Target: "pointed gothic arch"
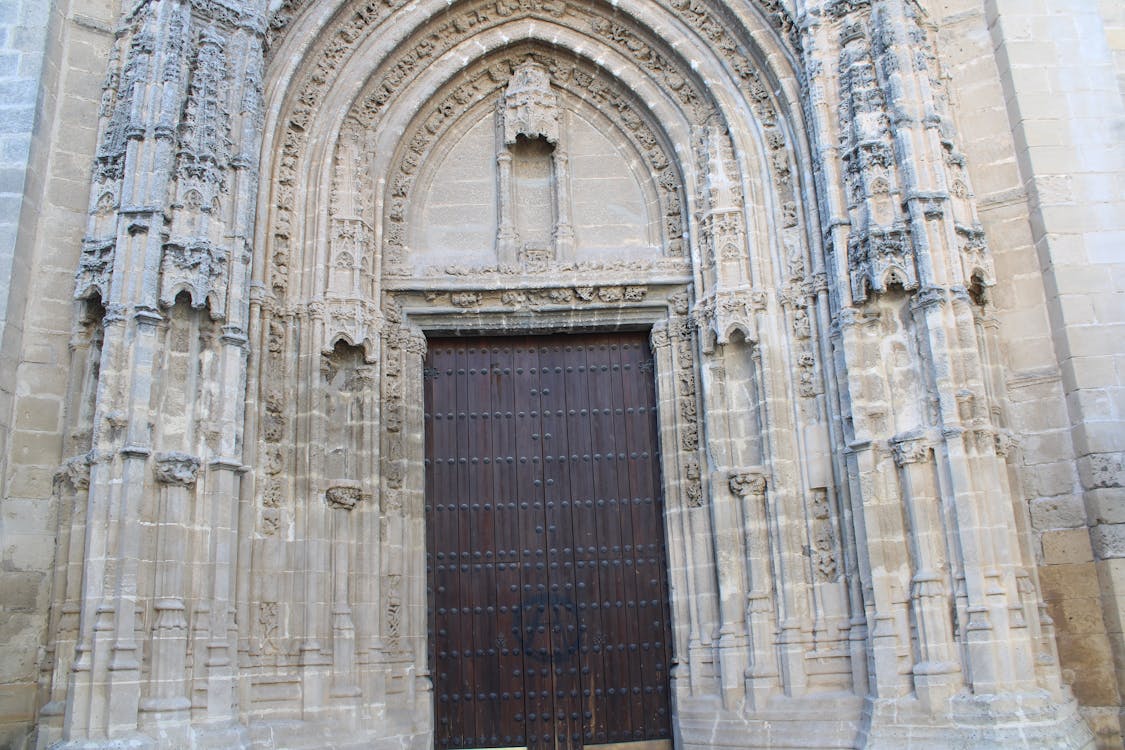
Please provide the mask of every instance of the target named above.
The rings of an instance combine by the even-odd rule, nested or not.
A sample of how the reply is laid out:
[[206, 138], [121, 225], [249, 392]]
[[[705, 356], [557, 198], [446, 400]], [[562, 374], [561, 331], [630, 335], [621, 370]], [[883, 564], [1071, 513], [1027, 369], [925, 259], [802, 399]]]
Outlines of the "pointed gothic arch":
[[[920, 5], [906, 1], [826, 0], [793, 22], [778, 1], [664, 0], [287, 0], [267, 24], [266, 2], [154, 0], [124, 17], [106, 87], [90, 212], [75, 296], [106, 300], [104, 315], [84, 316], [76, 343], [112, 367], [92, 367], [79, 356], [74, 394], [97, 394], [76, 411], [60, 501], [88, 510], [66, 521], [73, 548], [59, 566], [58, 643], [74, 648], [51, 662], [47, 738], [238, 746], [319, 744], [427, 746], [433, 736], [425, 641], [423, 358], [430, 335], [647, 331], [652, 349], [672, 605], [674, 726], [681, 747], [812, 745], [843, 747], [1023, 740], [1029, 715], [1048, 743], [1077, 747], [1087, 740], [1060, 685], [1049, 618], [1040, 617], [1032, 557], [1013, 530], [1008, 467], [998, 368], [982, 365], [986, 302], [978, 287], [994, 276], [961, 157], [955, 149]], [[458, 245], [419, 231], [419, 221], [455, 231], [432, 207], [463, 199], [437, 184], [466, 165], [482, 211], [476, 235]], [[571, 182], [586, 178], [569, 160], [598, 158], [615, 185], [579, 210]], [[628, 237], [573, 224], [599, 202], [646, 226]]]

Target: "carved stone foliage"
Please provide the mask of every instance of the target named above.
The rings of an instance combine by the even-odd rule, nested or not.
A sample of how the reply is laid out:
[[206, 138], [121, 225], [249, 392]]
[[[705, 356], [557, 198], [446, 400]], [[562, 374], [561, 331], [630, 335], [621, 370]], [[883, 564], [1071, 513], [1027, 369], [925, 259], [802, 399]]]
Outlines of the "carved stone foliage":
[[[933, 442], [924, 435], [906, 435], [898, 436], [890, 442], [895, 463], [901, 467], [910, 464], [932, 460]], [[992, 436], [991, 433], [988, 437], [988, 444], [991, 448]]]
[[185, 486], [195, 485], [201, 460], [195, 456], [179, 452], [168, 452], [155, 454], [153, 470], [155, 479], [162, 484]]
[[810, 550], [815, 580], [822, 582], [832, 582], [838, 580], [841, 574], [840, 565], [840, 551], [839, 538], [830, 505], [830, 500], [826, 489], [819, 488], [811, 490], [809, 497], [809, 520], [811, 541]]
[[83, 491], [89, 489], [90, 477], [90, 455], [80, 455], [66, 460], [55, 473], [56, 482], [64, 480], [69, 482], [74, 491]]
[[620, 304], [635, 304], [643, 301], [648, 297], [649, 289], [647, 285], [591, 285], [550, 286], [503, 290], [466, 290], [445, 292], [429, 291], [424, 293], [427, 302], [435, 307], [448, 306], [468, 310], [479, 308], [504, 308], [514, 310], [530, 310], [561, 307], [586, 308]]
[[676, 401], [678, 405], [679, 447], [686, 459], [684, 470], [684, 490], [689, 508], [703, 507], [703, 497], [701, 469], [698, 457], [700, 445], [699, 394], [696, 373], [694, 346], [694, 327], [685, 319], [673, 319], [668, 323], [668, 338], [672, 351], [676, 392]]
[[402, 633], [402, 576], [398, 574], [391, 574], [385, 577], [387, 586], [384, 630], [388, 648], [393, 651], [399, 649]]
[[256, 623], [261, 652], [265, 655], [276, 655], [279, 651], [280, 619], [280, 604], [275, 601], [263, 601], [258, 603]]
[[402, 497], [408, 462], [406, 438], [403, 433], [407, 405], [405, 399], [408, 386], [405, 377], [403, 363], [405, 356], [423, 356], [426, 345], [424, 336], [418, 331], [403, 327], [401, 312], [395, 300], [388, 300], [384, 306], [384, 316], [388, 322], [384, 329], [384, 347], [382, 389], [382, 416], [384, 437], [382, 462], [385, 487], [383, 497], [383, 505], [389, 512], [402, 510]]
[[287, 319], [276, 314], [267, 314], [265, 318], [266, 350], [263, 355], [262, 400], [259, 434], [264, 479], [258, 483], [260, 510], [259, 530], [266, 536], [276, 535], [280, 531], [283, 514], [287, 505], [287, 485], [286, 476], [288, 452], [289, 409], [287, 409], [289, 386], [287, 375], [289, 371], [287, 356], [289, 328]]
[[268, 17], [264, 14], [260, 2], [249, 2], [245, 0], [190, 0], [190, 4], [194, 13], [201, 17], [230, 28], [243, 29], [256, 36], [264, 36], [268, 23]]
[[416, 277], [484, 277], [522, 275], [539, 278], [564, 276], [582, 279], [612, 280], [627, 283], [641, 275], [657, 275], [665, 277], [676, 277], [688, 275], [691, 269], [689, 261], [679, 258], [663, 258], [659, 259], [599, 261], [563, 261], [539, 268], [504, 264], [470, 266], [453, 264], [438, 266], [423, 266], [416, 269]]
[[[801, 50], [800, 30], [791, 13], [781, 0], [756, 0], [763, 14], [770, 24], [793, 51]], [[267, 40], [272, 49], [296, 16], [311, 0], [281, 0], [271, 6], [275, 8], [269, 20]], [[513, 6], [519, 6], [511, 0], [503, 0], [500, 4], [509, 14]], [[365, 11], [373, 15], [377, 12], [371, 6], [378, 7], [379, 3], [369, 2]], [[552, 5], [563, 7], [561, 0]]]

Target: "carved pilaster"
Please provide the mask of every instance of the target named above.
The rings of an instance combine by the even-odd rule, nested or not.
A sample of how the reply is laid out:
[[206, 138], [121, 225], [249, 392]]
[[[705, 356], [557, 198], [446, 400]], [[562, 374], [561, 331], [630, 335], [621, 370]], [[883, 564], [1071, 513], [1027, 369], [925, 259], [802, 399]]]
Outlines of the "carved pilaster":
[[766, 502], [768, 482], [764, 467], [755, 466], [730, 470], [728, 477], [729, 489], [740, 500], [742, 521], [747, 553], [746, 565], [749, 588], [746, 604], [746, 617], [751, 647], [750, 666], [746, 674], [746, 686], [747, 698], [755, 709], [763, 708], [771, 696], [780, 689], [779, 668], [774, 644], [777, 637], [776, 606], [773, 593], [771, 551]]
[[350, 567], [352, 539], [353, 512], [364, 497], [360, 486], [352, 481], [331, 486], [325, 492], [325, 501], [331, 510], [332, 520], [332, 560], [333, 572], [332, 625], [332, 671], [331, 696], [341, 699], [354, 699], [361, 694], [355, 675], [355, 659], [356, 655], [355, 628], [352, 616], [350, 581], [352, 575]]

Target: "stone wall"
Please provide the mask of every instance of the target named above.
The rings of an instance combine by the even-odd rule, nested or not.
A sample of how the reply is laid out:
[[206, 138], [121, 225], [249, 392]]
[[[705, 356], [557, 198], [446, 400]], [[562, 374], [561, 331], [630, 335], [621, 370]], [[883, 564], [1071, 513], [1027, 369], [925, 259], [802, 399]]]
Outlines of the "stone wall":
[[1058, 634], [1064, 679], [1071, 684], [1103, 746], [1120, 747], [1122, 637], [1121, 632], [1119, 550], [1114, 544], [1122, 518], [1123, 379], [1121, 338], [1125, 312], [1125, 237], [1122, 233], [1122, 92], [1123, 11], [1117, 3], [984, 2], [952, 0], [933, 4], [943, 41], [940, 50], [950, 73], [956, 111], [996, 261], [998, 282], [991, 293], [1004, 346], [1011, 427], [1020, 438], [1018, 486], [1027, 505], [1028, 537], [1040, 562], [1040, 578]]

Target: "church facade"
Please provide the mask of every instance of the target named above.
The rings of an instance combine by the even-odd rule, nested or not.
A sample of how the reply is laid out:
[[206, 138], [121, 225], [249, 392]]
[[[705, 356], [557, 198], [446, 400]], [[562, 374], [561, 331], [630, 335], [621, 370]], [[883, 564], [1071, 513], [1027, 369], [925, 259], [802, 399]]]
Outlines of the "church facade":
[[10, 194], [1, 371], [0, 743], [13, 748], [1120, 748], [1125, 645], [1125, 11], [1096, 0], [445, 0], [8, 0], [10, 91], [36, 91], [28, 120], [0, 112]]

